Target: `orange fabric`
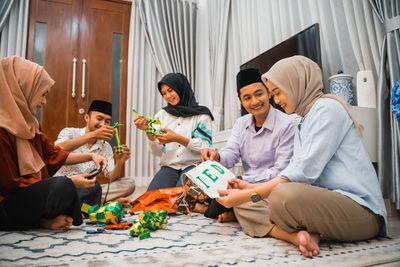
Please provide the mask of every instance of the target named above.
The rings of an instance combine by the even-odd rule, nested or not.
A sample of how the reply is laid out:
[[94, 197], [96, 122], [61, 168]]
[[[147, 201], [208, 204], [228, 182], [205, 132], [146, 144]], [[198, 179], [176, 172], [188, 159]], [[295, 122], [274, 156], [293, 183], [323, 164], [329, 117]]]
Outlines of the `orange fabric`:
[[122, 223], [116, 224], [111, 224], [103, 226], [104, 229], [112, 230], [117, 229], [126, 229], [131, 227], [132, 225], [132, 223], [130, 222], [126, 222]]
[[23, 175], [40, 178], [41, 173], [40, 171], [45, 165], [38, 153], [34, 148], [29, 141], [39, 132], [39, 124], [34, 116], [38, 105], [41, 103], [42, 95], [49, 91], [54, 84], [54, 82], [43, 68], [37, 64], [17, 56], [13, 56], [0, 59], [0, 128], [3, 128], [14, 136], [16, 145], [15, 149], [19, 156], [19, 160], [18, 164], [19, 172]]
[[148, 191], [143, 194], [130, 204], [133, 206], [129, 213], [132, 213], [140, 211], [146, 211], [150, 212], [156, 210], [166, 210], [170, 213], [174, 213], [177, 211], [171, 208], [179, 196], [183, 191], [183, 187], [172, 187], [174, 188], [156, 189], [158, 190]]
[[53, 176], [64, 163], [69, 154], [69, 152], [63, 150], [57, 146], [52, 145], [44, 134], [36, 134], [33, 139], [28, 140], [33, 148], [37, 151], [45, 165], [40, 171], [42, 179], [26, 176], [22, 176], [19, 171], [18, 162], [18, 156], [16, 146], [15, 137], [4, 129], [0, 127], [0, 197], [0, 202], [9, 195], [20, 188], [26, 187], [43, 179]]

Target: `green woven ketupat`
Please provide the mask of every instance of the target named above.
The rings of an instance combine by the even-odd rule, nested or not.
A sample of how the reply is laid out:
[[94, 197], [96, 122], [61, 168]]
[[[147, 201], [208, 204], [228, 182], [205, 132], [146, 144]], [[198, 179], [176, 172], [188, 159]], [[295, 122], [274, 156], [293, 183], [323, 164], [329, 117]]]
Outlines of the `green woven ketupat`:
[[91, 206], [87, 212], [88, 214], [95, 213], [99, 208], [98, 204], [94, 204], [96, 205]]
[[123, 153], [123, 146], [122, 145], [118, 145], [116, 148], [116, 152], [120, 154]]
[[149, 117], [147, 118], [146, 118], [148, 126], [146, 130], [146, 133], [149, 134], [161, 133], [165, 133], [165, 131], [157, 130], [154, 128], [153, 124], [161, 125], [161, 123], [158, 117]]
[[150, 233], [147, 231], [160, 229], [165, 227], [167, 223], [167, 216], [168, 212], [165, 210], [162, 211], [144, 212], [138, 216], [138, 219], [134, 221], [130, 230], [130, 235], [133, 236], [138, 236], [139, 240], [145, 239], [150, 237]]
[[117, 148], [116, 149], [116, 153], [121, 154], [123, 153], [123, 148], [120, 142], [118, 130], [118, 127], [123, 125], [124, 124], [119, 124], [117, 121], [113, 127], [115, 130], [115, 136]]
[[159, 119], [156, 117], [150, 117], [146, 118], [148, 123], [157, 123], [157, 120], [159, 123]]
[[101, 222], [105, 221], [106, 218], [104, 213], [102, 212], [98, 213], [96, 215], [96, 220], [100, 222]]
[[105, 205], [99, 208], [97, 205], [95, 205], [89, 209], [88, 214], [89, 212], [89, 217], [91, 221], [96, 221], [101, 223], [110, 224], [118, 224], [122, 218], [124, 213], [123, 208], [119, 201], [110, 201]]
[[161, 126], [162, 125], [160, 119], [157, 117], [145, 117], [141, 115], [134, 109], [132, 109], [132, 111], [137, 117], [141, 118], [145, 118], [148, 126], [147, 125], [146, 132], [147, 134], [152, 135], [160, 133], [166, 133], [165, 131], [157, 130], [154, 128], [153, 124], [157, 124]]
[[154, 134], [155, 133], [155, 129], [152, 127], [148, 126], [146, 130], [146, 133], [149, 134]]

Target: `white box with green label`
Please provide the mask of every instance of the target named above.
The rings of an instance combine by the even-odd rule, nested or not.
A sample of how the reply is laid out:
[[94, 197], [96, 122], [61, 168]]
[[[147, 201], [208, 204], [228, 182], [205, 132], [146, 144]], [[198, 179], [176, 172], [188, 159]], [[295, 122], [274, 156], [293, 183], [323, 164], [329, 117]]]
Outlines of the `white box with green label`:
[[206, 161], [189, 171], [185, 173], [187, 176], [211, 198], [217, 198], [220, 196], [217, 190], [223, 190], [227, 189], [228, 181], [236, 176], [229, 170], [219, 163], [214, 161]]

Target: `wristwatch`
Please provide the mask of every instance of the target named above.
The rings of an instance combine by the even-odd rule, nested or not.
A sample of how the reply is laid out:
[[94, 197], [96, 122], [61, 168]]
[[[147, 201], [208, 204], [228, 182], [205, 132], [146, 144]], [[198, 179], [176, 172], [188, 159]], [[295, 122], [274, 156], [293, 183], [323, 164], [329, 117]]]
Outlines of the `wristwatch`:
[[259, 195], [254, 189], [253, 187], [251, 197], [251, 201], [254, 203], [258, 202], [262, 199], [260, 195]]

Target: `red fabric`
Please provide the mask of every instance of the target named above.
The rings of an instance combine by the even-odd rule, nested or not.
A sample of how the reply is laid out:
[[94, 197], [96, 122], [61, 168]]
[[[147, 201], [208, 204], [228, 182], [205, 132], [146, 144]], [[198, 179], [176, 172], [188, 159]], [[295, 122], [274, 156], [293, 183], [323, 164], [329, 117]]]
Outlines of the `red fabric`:
[[[26, 187], [41, 180], [40, 179], [29, 177], [24, 177], [20, 176], [18, 165], [18, 158], [16, 148], [15, 137], [4, 129], [0, 127], [0, 202], [9, 195], [17, 190], [17, 189]], [[46, 135], [42, 133], [43, 134], [36, 134], [34, 138], [29, 141], [37, 151], [46, 165], [46, 166], [41, 169], [41, 175], [43, 179], [53, 176], [64, 163], [69, 154], [69, 152], [62, 150], [60, 147], [52, 145], [49, 141]]]
[[183, 191], [183, 187], [172, 187], [174, 188], [156, 189], [158, 190], [148, 191], [143, 194], [130, 204], [134, 207], [128, 212], [131, 213], [142, 211], [146, 211], [150, 212], [156, 210], [166, 210], [170, 213], [174, 213], [177, 211], [172, 208], [173, 204], [175, 203], [177, 199]]

